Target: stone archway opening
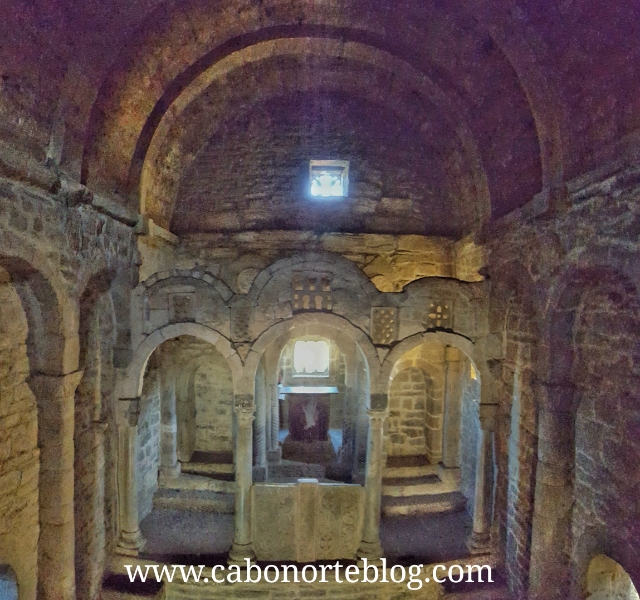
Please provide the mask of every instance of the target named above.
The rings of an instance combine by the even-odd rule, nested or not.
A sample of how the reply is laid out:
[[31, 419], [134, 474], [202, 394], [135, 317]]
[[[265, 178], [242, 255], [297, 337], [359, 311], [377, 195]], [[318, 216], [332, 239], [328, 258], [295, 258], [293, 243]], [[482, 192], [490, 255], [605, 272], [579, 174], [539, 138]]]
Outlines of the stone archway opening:
[[288, 466], [281, 465], [272, 470], [281, 475], [289, 469], [293, 477], [295, 471], [307, 471], [306, 475], [324, 479], [343, 479], [339, 464], [339, 457], [343, 441], [343, 424], [346, 410], [352, 409], [347, 402], [346, 371], [345, 356], [338, 344], [330, 339], [317, 336], [301, 336], [288, 341], [280, 353], [277, 374], [278, 382], [276, 391], [280, 408], [279, 412], [278, 435], [283, 460]]
[[[149, 357], [143, 377], [137, 433], [137, 452], [135, 469], [138, 494], [138, 510], [142, 533], [147, 542], [146, 551], [155, 556], [189, 554], [198, 549], [207, 554], [224, 555], [231, 545], [235, 478], [234, 450], [235, 432], [233, 417], [234, 388], [232, 372], [227, 360], [217, 348], [210, 343], [191, 335], [181, 335], [160, 343]], [[214, 526], [223, 533], [212, 540], [206, 536], [206, 527]], [[182, 523], [182, 534], [176, 534], [175, 519]]]
[[479, 422], [480, 379], [478, 371], [472, 360], [461, 349], [437, 339], [428, 339], [408, 350], [393, 363], [389, 379], [389, 416], [385, 434], [385, 468], [383, 474], [383, 516], [420, 515], [468, 510], [473, 515]]
[[303, 329], [294, 328], [274, 340], [265, 350], [258, 365], [255, 380], [256, 420], [254, 431], [254, 476], [255, 480], [294, 481], [301, 477], [312, 477], [319, 480], [349, 483], [353, 481], [363, 482], [366, 457], [366, 445], [368, 421], [366, 412], [369, 395], [369, 377], [366, 359], [357, 344], [330, 328], [307, 323]]
[[623, 567], [608, 557], [603, 555], [598, 555], [591, 560], [587, 573], [586, 584], [586, 594], [585, 599], [592, 600], [640, 600], [640, 596], [630, 577]]

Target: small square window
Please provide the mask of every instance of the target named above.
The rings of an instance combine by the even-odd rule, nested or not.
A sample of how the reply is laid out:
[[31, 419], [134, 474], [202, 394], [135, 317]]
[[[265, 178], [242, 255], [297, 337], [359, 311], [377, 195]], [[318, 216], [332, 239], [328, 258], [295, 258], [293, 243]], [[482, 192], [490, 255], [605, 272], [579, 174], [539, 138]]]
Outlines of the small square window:
[[325, 341], [320, 341], [296, 341], [294, 347], [293, 359], [294, 365], [294, 370], [297, 375], [329, 376], [329, 344]]
[[348, 178], [349, 162], [337, 160], [310, 160], [310, 192], [311, 196], [319, 198], [333, 198], [346, 197], [348, 194]]

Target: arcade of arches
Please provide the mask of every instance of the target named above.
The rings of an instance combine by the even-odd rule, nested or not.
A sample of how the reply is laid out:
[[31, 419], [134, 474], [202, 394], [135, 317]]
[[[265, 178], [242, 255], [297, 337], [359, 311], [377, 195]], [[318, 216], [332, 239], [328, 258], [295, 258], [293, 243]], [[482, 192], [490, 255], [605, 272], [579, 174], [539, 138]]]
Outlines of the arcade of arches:
[[[0, 597], [22, 600], [112, 600], [126, 598], [326, 597], [324, 585], [200, 586], [181, 581], [129, 585], [124, 564], [207, 564], [387, 560], [391, 564], [490, 564], [496, 581], [475, 586], [431, 582], [412, 594], [427, 599], [638, 600], [640, 573], [640, 7], [627, 0], [444, 2], [433, 0], [161, 0], [82, 2], [4, 0], [0, 49]], [[338, 598], [405, 598], [404, 584], [332, 586]], [[340, 197], [312, 196], [311, 173], [341, 190]]]

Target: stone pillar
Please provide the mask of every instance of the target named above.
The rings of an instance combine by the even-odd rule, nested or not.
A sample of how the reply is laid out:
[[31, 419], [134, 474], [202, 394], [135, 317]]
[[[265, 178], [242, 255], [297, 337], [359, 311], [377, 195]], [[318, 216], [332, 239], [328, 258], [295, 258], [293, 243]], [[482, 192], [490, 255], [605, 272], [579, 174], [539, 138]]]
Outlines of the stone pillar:
[[447, 468], [458, 468], [460, 464], [460, 443], [462, 400], [462, 369], [464, 364], [460, 350], [454, 347], [449, 346], [445, 347], [445, 396], [443, 438], [443, 447], [442, 464]]
[[255, 556], [252, 548], [251, 531], [251, 508], [250, 504], [252, 480], [252, 433], [255, 408], [254, 399], [251, 394], [236, 395], [234, 406], [237, 422], [235, 465], [236, 470], [235, 501], [235, 527], [233, 544], [228, 559], [229, 564], [246, 565], [245, 559], [253, 560]]
[[266, 458], [266, 448], [267, 436], [266, 425], [267, 403], [268, 399], [267, 394], [267, 390], [264, 379], [264, 372], [261, 377], [256, 377], [255, 402], [255, 440], [256, 444], [255, 451], [255, 460], [256, 466], [265, 467], [267, 463]]
[[60, 376], [37, 375], [29, 378], [29, 384], [36, 397], [38, 408], [38, 444], [40, 449], [39, 500], [40, 518], [40, 535], [38, 543], [38, 598], [45, 600], [75, 600], [75, 535], [74, 512], [74, 407], [75, 391], [84, 373], [78, 372]]
[[160, 474], [161, 478], [175, 478], [180, 475], [181, 465], [178, 460], [177, 430], [178, 432], [176, 397], [176, 372], [163, 361], [163, 367], [161, 375], [161, 425], [160, 448]]
[[372, 404], [375, 408], [368, 410], [369, 424], [368, 443], [366, 464], [365, 499], [363, 536], [357, 553], [358, 557], [373, 560], [382, 559], [383, 551], [380, 540], [380, 522], [382, 483], [383, 432], [384, 424], [388, 414], [386, 407], [386, 394], [379, 394], [376, 396], [384, 396], [384, 400], [380, 399], [375, 404], [372, 397]]
[[493, 438], [495, 415], [498, 405], [488, 404], [480, 404], [478, 408], [479, 412], [480, 429], [478, 437], [478, 442], [475, 487], [475, 497], [472, 533], [467, 542], [467, 546], [472, 554], [483, 554], [488, 552], [490, 547], [492, 511], [493, 451]]
[[[574, 417], [571, 412], [556, 412], [544, 409], [539, 412], [539, 436], [534, 509], [532, 529], [530, 568], [529, 574], [530, 582], [529, 597], [533, 600], [563, 600], [569, 597], [569, 564], [566, 545], [570, 535], [573, 495], [574, 443], [573, 439]], [[554, 584], [548, 585], [551, 580]]]
[[269, 436], [270, 438], [270, 452], [268, 458], [269, 462], [278, 462], [281, 457], [281, 452], [279, 444], [279, 421], [280, 417], [278, 388], [276, 384], [268, 385], [268, 396], [270, 400], [270, 405], [271, 415]]
[[141, 534], [139, 526], [138, 497], [136, 474], [137, 436], [138, 421], [140, 413], [140, 398], [133, 399], [119, 399], [117, 409], [118, 443], [118, 463], [117, 467], [119, 522], [119, 536], [116, 551], [121, 554], [136, 556], [142, 550], [145, 541]]

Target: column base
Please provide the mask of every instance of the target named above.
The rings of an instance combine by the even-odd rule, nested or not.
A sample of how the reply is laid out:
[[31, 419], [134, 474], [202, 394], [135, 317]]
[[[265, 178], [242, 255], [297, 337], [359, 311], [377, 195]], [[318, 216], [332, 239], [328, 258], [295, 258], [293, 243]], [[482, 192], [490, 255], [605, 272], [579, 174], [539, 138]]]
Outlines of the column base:
[[177, 462], [174, 466], [160, 466], [159, 478], [169, 480], [175, 479], [179, 477], [181, 473], [181, 463]]
[[372, 542], [361, 541], [360, 545], [357, 552], [357, 557], [360, 559], [367, 559], [371, 565], [376, 563], [374, 562], [382, 559], [384, 555], [383, 549], [379, 540], [378, 541]]
[[137, 556], [144, 548], [146, 542], [139, 529], [135, 532], [121, 532], [115, 551], [117, 554], [129, 556]]
[[255, 564], [255, 554], [252, 548], [252, 544], [238, 544], [234, 542], [228, 556], [227, 563], [229, 565], [236, 565], [242, 567], [247, 567], [247, 560], [249, 560], [249, 564]]
[[270, 463], [279, 463], [282, 459], [282, 449], [280, 446], [275, 450], [267, 451], [267, 462]]
[[467, 547], [472, 555], [488, 554], [491, 550], [491, 536], [489, 532], [479, 533], [474, 531], [469, 537], [466, 543]]

